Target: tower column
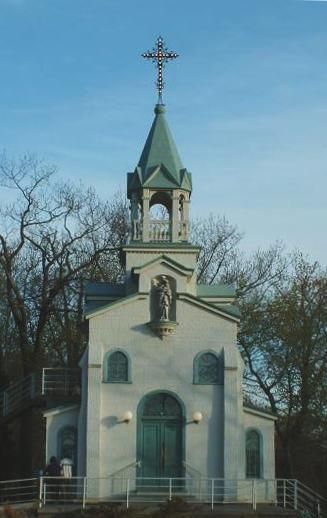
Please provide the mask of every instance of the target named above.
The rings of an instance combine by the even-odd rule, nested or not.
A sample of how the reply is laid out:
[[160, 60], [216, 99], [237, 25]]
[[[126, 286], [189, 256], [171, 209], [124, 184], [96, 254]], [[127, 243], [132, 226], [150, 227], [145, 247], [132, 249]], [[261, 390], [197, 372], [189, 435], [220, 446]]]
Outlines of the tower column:
[[150, 209], [149, 204], [150, 198], [149, 191], [148, 189], [144, 189], [143, 193], [142, 202], [142, 228], [143, 226], [142, 234], [142, 238], [143, 242], [148, 242], [150, 241], [149, 234], [149, 217], [150, 219], [149, 211]]
[[183, 218], [181, 222], [182, 227], [181, 230], [181, 236], [183, 241], [188, 241], [189, 237], [189, 208], [190, 202], [189, 198], [185, 198], [183, 204]]
[[179, 239], [179, 195], [178, 191], [173, 191], [172, 202], [172, 207], [171, 224], [172, 242], [177, 242]]

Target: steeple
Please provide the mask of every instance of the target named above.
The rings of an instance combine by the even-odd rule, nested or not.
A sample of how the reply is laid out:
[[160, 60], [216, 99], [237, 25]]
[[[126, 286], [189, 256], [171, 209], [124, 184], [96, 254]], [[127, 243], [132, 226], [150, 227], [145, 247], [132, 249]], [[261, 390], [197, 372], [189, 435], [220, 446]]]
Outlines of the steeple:
[[143, 150], [138, 165], [141, 171], [143, 182], [150, 177], [153, 169], [158, 167], [158, 165], [162, 165], [172, 181], [179, 185], [180, 179], [180, 172], [183, 168], [182, 163], [165, 117], [165, 109], [164, 105], [156, 105], [155, 110], [155, 117]]
[[[188, 208], [192, 186], [191, 174], [183, 166], [176, 146], [165, 117], [165, 106], [159, 103], [155, 107], [155, 117], [150, 130], [139, 161], [134, 173], [127, 173], [127, 194], [131, 202], [131, 241], [152, 242], [170, 242], [175, 243], [188, 241], [189, 227], [189, 212]], [[150, 211], [155, 205], [160, 205], [166, 212], [165, 218], [162, 211], [159, 218], [151, 215]]]

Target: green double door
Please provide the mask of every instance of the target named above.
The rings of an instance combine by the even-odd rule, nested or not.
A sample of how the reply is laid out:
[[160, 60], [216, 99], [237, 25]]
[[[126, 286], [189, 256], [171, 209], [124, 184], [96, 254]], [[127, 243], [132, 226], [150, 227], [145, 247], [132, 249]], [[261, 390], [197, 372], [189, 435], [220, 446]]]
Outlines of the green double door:
[[[181, 405], [177, 399], [171, 394], [166, 392], [156, 392], [145, 397], [142, 403], [138, 418], [139, 418], [138, 458], [141, 462], [139, 472], [139, 476], [147, 479], [172, 478], [176, 478], [183, 477], [183, 446], [184, 420]], [[167, 481], [161, 482], [157, 480], [154, 485], [166, 485]]]
[[180, 421], [167, 420], [147, 420], [142, 422], [142, 448], [141, 469], [143, 477], [153, 477], [157, 478], [166, 477], [182, 477], [183, 468], [182, 461], [182, 425]]

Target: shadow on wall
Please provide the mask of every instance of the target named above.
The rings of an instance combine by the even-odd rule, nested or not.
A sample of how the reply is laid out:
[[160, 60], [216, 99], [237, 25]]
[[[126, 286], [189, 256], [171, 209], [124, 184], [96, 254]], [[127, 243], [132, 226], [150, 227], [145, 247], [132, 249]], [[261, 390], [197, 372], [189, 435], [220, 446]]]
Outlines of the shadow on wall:
[[110, 415], [112, 416], [107, 416], [102, 419], [101, 420], [101, 424], [107, 428], [108, 429], [113, 428], [115, 425], [120, 424], [121, 424], [116, 416]]
[[154, 334], [146, 324], [140, 324], [138, 325], [132, 326], [131, 329], [132, 330], [138, 333], [149, 336], [153, 336]]

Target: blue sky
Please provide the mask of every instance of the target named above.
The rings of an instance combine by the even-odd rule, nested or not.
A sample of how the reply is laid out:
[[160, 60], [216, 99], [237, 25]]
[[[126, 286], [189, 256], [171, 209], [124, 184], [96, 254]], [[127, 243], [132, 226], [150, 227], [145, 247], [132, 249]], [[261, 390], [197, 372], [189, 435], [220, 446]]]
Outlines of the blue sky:
[[168, 47], [180, 54], [179, 60], [166, 66], [164, 100], [167, 106], [167, 117], [184, 164], [193, 174], [192, 214], [196, 216], [217, 213], [224, 215], [246, 234], [242, 244], [247, 250], [266, 246], [277, 239], [283, 240], [289, 249], [296, 247], [326, 265], [327, 181], [327, 2], [291, 0], [166, 0], [162, 2], [138, 0], [0, 0], [0, 93], [1, 97], [0, 146], [14, 157], [29, 150], [58, 165], [60, 176], [92, 184], [103, 197], [109, 197], [120, 188], [125, 190], [126, 172], [133, 170], [138, 160], [153, 117], [153, 108], [156, 101], [154, 66], [140, 58], [141, 52], [151, 49], [158, 35], [162, 34]]

